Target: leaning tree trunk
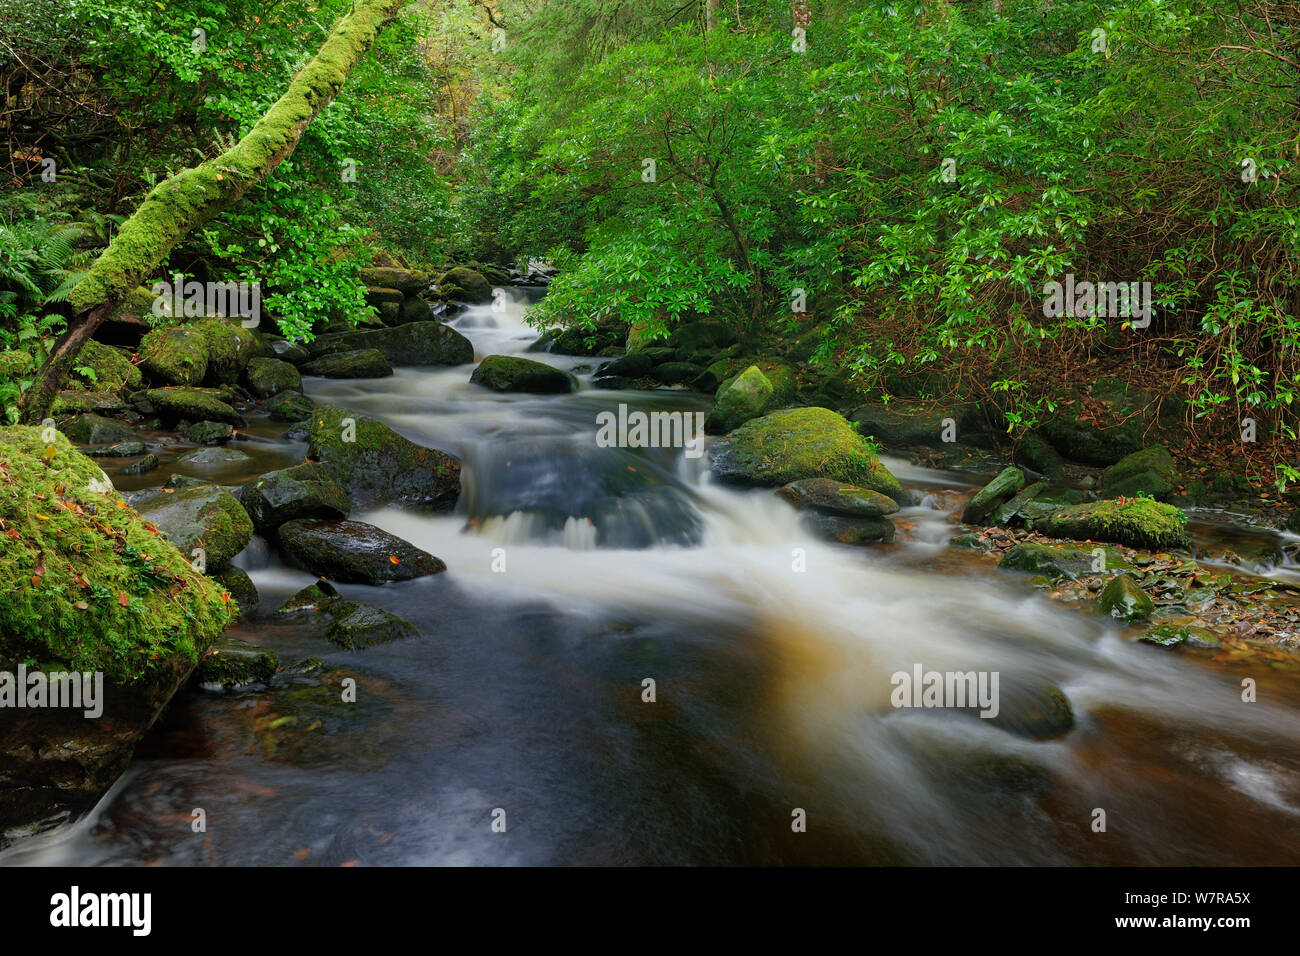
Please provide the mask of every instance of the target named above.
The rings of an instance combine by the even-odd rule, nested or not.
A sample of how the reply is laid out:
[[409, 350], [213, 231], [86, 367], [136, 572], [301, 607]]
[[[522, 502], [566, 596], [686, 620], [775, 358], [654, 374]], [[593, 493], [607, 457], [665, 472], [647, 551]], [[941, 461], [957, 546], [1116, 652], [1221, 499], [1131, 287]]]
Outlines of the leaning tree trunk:
[[237, 144], [214, 158], [174, 176], [155, 187], [106, 248], [68, 298], [76, 313], [44, 364], [23, 400], [23, 419], [31, 424], [46, 416], [59, 387], [82, 348], [106, 316], [160, 264], [183, 237], [224, 210], [267, 177], [291, 155], [309, 124], [336, 96], [381, 29], [410, 0], [356, 0], [351, 11], [337, 21], [315, 57], [296, 74], [285, 93]]
[[711, 32], [717, 27], [719, 10], [720, 4], [720, 0], [705, 0], [706, 31]]

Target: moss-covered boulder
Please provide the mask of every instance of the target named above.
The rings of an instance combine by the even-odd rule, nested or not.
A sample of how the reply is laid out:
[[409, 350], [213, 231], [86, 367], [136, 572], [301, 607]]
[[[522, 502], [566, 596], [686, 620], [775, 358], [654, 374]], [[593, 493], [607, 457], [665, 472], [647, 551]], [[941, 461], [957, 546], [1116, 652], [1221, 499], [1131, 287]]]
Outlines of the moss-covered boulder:
[[987, 431], [976, 407], [913, 399], [896, 399], [886, 403], [874, 403], [862, 405], [849, 412], [847, 416], [862, 434], [872, 437], [889, 449], [907, 446], [951, 447], [953, 441], [944, 441], [947, 437], [964, 443], [973, 436]]
[[1040, 434], [1032, 432], [1023, 437], [1017, 444], [1014, 450], [1013, 459], [1016, 464], [1026, 467], [1041, 475], [1050, 482], [1060, 482], [1065, 478], [1064, 460], [1052, 445]]
[[216, 390], [177, 387], [152, 389], [139, 393], [153, 413], [157, 414], [165, 423], [174, 424], [180, 421], [210, 421], [223, 423], [235, 427], [243, 427], [246, 423], [238, 411], [221, 397]]
[[577, 390], [577, 380], [569, 373], [537, 361], [516, 356], [498, 355], [488, 355], [474, 370], [470, 378], [471, 383], [480, 385], [499, 392], [554, 393], [567, 393]]
[[127, 388], [134, 389], [139, 387], [142, 381], [142, 374], [139, 368], [133, 364], [125, 351], [90, 340], [83, 347], [74, 364], [74, 382], [84, 383], [85, 387], [101, 391], [117, 391]]
[[1116, 463], [1126, 456], [1140, 450], [1142, 446], [1139, 428], [1130, 424], [1116, 424], [1105, 426], [1082, 421], [1072, 416], [1070, 409], [1062, 409], [1056, 416], [1044, 423], [1040, 430], [1042, 435], [1058, 453], [1068, 460], [1096, 466], [1108, 466]]
[[366, 603], [346, 600], [338, 600], [330, 603], [324, 608], [327, 623], [324, 634], [325, 638], [340, 647], [350, 651], [358, 651], [375, 645], [418, 636], [417, 630], [408, 622], [397, 616]]
[[251, 520], [236, 498], [222, 486], [191, 477], [174, 475], [161, 487], [132, 495], [132, 503], [141, 516], [154, 524], [181, 553], [190, 556], [197, 547], [203, 549], [207, 568], [219, 568], [245, 549], [251, 541], [253, 528]]
[[211, 445], [217, 445], [227, 441], [233, 436], [233, 429], [231, 425], [221, 422], [201, 420], [196, 422], [189, 422], [180, 428], [180, 433], [185, 440], [196, 444]]
[[315, 462], [305, 462], [296, 466], [264, 474], [243, 487], [239, 496], [257, 531], [267, 536], [283, 523], [300, 518], [346, 518], [352, 509], [346, 492], [337, 482], [329, 469]]
[[425, 321], [411, 321], [394, 327], [368, 330], [358, 329], [323, 338], [309, 346], [313, 355], [345, 349], [354, 350], [371, 349], [379, 351], [391, 364], [422, 366], [467, 364], [473, 361], [473, 347], [471, 342], [457, 330], [424, 316]]
[[796, 481], [780, 487], [778, 495], [799, 509], [807, 508], [850, 517], [879, 518], [898, 512], [899, 506], [895, 500], [879, 492], [824, 478], [813, 478]]
[[974, 495], [962, 513], [961, 520], [968, 524], [984, 524], [998, 507], [1010, 499], [1024, 487], [1025, 479], [1024, 473], [1018, 468], [1010, 466], [1000, 472], [978, 492]]
[[845, 544], [856, 545], [891, 542], [894, 538], [896, 529], [893, 523], [886, 518], [854, 517], [808, 509], [800, 515], [801, 523], [822, 538]]
[[1135, 579], [1129, 573], [1122, 573], [1111, 579], [1102, 591], [1097, 602], [1098, 612], [1109, 617], [1126, 622], [1146, 620], [1154, 612], [1155, 606], [1153, 601], [1142, 589]]
[[492, 287], [488, 280], [481, 273], [465, 267], [455, 267], [442, 275], [437, 281], [437, 291], [439, 296], [445, 299], [474, 304], [481, 304], [490, 301], [492, 296]]
[[279, 422], [301, 422], [310, 418], [315, 407], [315, 403], [300, 392], [294, 391], [287, 391], [276, 394], [264, 404], [271, 420]]
[[374, 378], [393, 376], [393, 368], [382, 352], [372, 348], [338, 352], [316, 358], [301, 367], [302, 374], [345, 379]]
[[1008, 500], [996, 508], [988, 520], [991, 525], [1008, 526], [1020, 520], [1033, 520], [1027, 517], [1038, 513], [1029, 507], [1038, 497], [1048, 490], [1047, 482], [1036, 482], [1025, 487]]
[[209, 576], [220, 586], [226, 590], [237, 603], [241, 617], [252, 614], [259, 606], [260, 598], [255, 585], [247, 573], [239, 567], [228, 565], [208, 572]]
[[1167, 448], [1162, 445], [1156, 445], [1126, 456], [1102, 474], [1102, 489], [1107, 496], [1121, 496], [1134, 497], [1144, 494], [1165, 502], [1173, 493], [1177, 477], [1174, 461]]
[[94, 445], [127, 442], [136, 439], [135, 432], [123, 422], [93, 414], [83, 414], [74, 417], [61, 427], [71, 440], [80, 444]]
[[1161, 550], [1190, 547], [1186, 517], [1179, 508], [1149, 499], [1110, 499], [1064, 507], [1036, 522], [1036, 530], [1053, 537], [1109, 542], [1146, 550]]
[[602, 377], [618, 377], [634, 379], [647, 375], [653, 368], [654, 364], [650, 357], [643, 352], [623, 354], [602, 365], [596, 375]]
[[711, 449], [711, 469], [721, 482], [765, 486], [777, 486], [807, 478], [828, 478], [882, 493], [902, 504], [910, 504], [910, 500], [897, 480], [877, 458], [874, 449], [842, 416], [823, 408], [796, 408], [777, 411], [747, 422], [729, 434]]
[[153, 330], [143, 337], [138, 352], [141, 361], [140, 370], [155, 385], [193, 386], [202, 384], [207, 374], [208, 366], [207, 342], [203, 332], [192, 326], [179, 326]]
[[792, 375], [787, 381], [789, 387], [783, 387], [779, 393], [771, 379], [756, 365], [750, 365], [738, 375], [728, 380], [718, 388], [715, 404], [706, 419], [705, 429], [708, 434], [723, 434], [731, 431], [748, 421], [758, 417], [791, 400], [794, 391]]
[[401, 503], [441, 510], [453, 507], [460, 494], [460, 461], [440, 451], [417, 445], [376, 420], [335, 406], [323, 405], [315, 409], [309, 424], [309, 457], [328, 467], [340, 485], [345, 488], [355, 506], [362, 507], [383, 503]]
[[[234, 614], [226, 594], [156, 533], [150, 523], [122, 501], [101, 469], [59, 434], [46, 443], [39, 428], [0, 428], [0, 577], [0, 671], [102, 673], [97, 702], [103, 713], [87, 720], [85, 707], [4, 708], [0, 733], [0, 848], [17, 836], [70, 820], [91, 807], [126, 768], [135, 745]], [[31, 702], [31, 684], [21, 688]]]
[[273, 651], [230, 636], [223, 636], [200, 661], [195, 672], [195, 679], [206, 689], [227, 691], [269, 682], [279, 667], [278, 656]]
[[301, 389], [301, 377], [299, 371], [290, 362], [271, 358], [255, 358], [250, 360], [244, 371], [244, 382], [250, 391], [259, 398], [267, 398], [283, 391], [297, 391]]
[[322, 610], [333, 602], [342, 599], [341, 594], [325, 578], [320, 578], [316, 582], [301, 589], [284, 602], [276, 612], [280, 614], [295, 615], [305, 612]]
[[446, 571], [446, 566], [441, 560], [398, 537], [366, 523], [348, 520], [297, 519], [280, 525], [276, 536], [282, 552], [291, 563], [331, 580], [376, 585], [391, 581], [403, 581]]
[[392, 289], [405, 296], [415, 296], [428, 291], [432, 283], [432, 278], [429, 273], [417, 270], [411, 270], [395, 267], [371, 266], [362, 269], [360, 275], [362, 282], [369, 287], [374, 287]]
[[688, 362], [671, 361], [657, 365], [651, 374], [654, 379], [663, 384], [669, 385], [689, 383], [697, 379], [704, 370], [702, 366]]
[[[1097, 558], [1090, 549], [1028, 541], [1015, 545], [1002, 556], [998, 566], [1004, 569], [1037, 575], [1043, 575], [1051, 579], [1069, 578], [1074, 579], [1100, 572], [1103, 568], [1098, 567]], [[1113, 555], [1107, 552], [1104, 567], [1117, 567], [1121, 565], [1112, 561], [1121, 560], [1117, 554]]]
[[269, 351], [252, 330], [243, 327], [238, 320], [213, 317], [201, 320], [192, 326], [201, 336], [207, 353], [207, 369], [204, 381], [214, 385], [230, 385], [238, 382], [244, 369], [253, 358]]

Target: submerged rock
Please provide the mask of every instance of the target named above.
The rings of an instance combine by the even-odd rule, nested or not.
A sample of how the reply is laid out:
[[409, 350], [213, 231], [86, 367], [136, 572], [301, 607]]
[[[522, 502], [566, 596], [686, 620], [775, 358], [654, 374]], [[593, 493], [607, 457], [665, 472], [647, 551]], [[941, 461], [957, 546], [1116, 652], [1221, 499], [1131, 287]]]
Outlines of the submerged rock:
[[883, 493], [901, 504], [911, 503], [898, 481], [877, 458], [872, 446], [842, 417], [829, 409], [811, 407], [780, 410], [745, 423], [713, 446], [710, 457], [713, 472], [722, 482], [766, 486], [781, 485], [807, 478], [828, 478]]
[[225, 466], [250, 461], [252, 457], [239, 450], [221, 447], [207, 447], [189, 453], [180, 457], [179, 462], [194, 466]]
[[556, 393], [568, 393], [577, 390], [577, 381], [568, 373], [537, 361], [514, 356], [491, 355], [484, 358], [470, 376], [471, 383], [481, 385], [499, 392]]
[[206, 656], [200, 660], [195, 672], [196, 680], [206, 688], [228, 690], [269, 682], [279, 667], [279, 660], [274, 651], [228, 636], [220, 638]]
[[347, 520], [296, 519], [279, 526], [276, 537], [283, 552], [296, 565], [335, 581], [376, 585], [391, 581], [403, 581], [446, 571], [446, 565], [439, 559], [404, 540], [366, 523]]
[[347, 650], [356, 651], [375, 645], [418, 636], [416, 628], [403, 619], [372, 605], [355, 601], [339, 600], [330, 603], [324, 610], [329, 620], [323, 635], [331, 642]]

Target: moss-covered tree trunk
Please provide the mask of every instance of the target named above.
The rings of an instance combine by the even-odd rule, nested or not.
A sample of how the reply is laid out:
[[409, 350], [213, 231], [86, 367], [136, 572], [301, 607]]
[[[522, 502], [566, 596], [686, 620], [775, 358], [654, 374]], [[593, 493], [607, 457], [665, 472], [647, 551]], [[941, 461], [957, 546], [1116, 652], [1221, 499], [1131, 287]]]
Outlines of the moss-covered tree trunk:
[[39, 422], [48, 412], [59, 387], [79, 353], [104, 318], [162, 262], [174, 246], [192, 230], [207, 222], [264, 180], [291, 155], [309, 124], [333, 99], [384, 25], [410, 0], [356, 0], [351, 11], [338, 20], [314, 58], [296, 74], [285, 93], [237, 145], [195, 168], [187, 169], [158, 185], [120, 230], [69, 298], [76, 313], [24, 398], [23, 418], [30, 423]]

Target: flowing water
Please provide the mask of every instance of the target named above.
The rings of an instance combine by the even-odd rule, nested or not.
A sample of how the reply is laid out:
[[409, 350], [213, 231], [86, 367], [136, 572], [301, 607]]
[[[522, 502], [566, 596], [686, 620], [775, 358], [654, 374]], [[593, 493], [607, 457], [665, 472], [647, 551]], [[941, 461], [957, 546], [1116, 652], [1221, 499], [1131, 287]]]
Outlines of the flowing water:
[[[335, 670], [257, 695], [190, 693], [175, 701], [115, 790], [80, 824], [11, 852], [6, 862], [238, 864], [1294, 864], [1300, 861], [1300, 682], [1286, 672], [1226, 666], [1133, 642], [1132, 635], [1043, 598], [1026, 583], [946, 544], [957, 528], [946, 516], [944, 490], [968, 488], [979, 479], [887, 462], [919, 502], [899, 515], [900, 543], [856, 550], [813, 539], [772, 491], [742, 491], [711, 484], [705, 461], [670, 449], [598, 448], [595, 415], [605, 409], [702, 411], [709, 400], [683, 391], [609, 392], [585, 387], [595, 359], [531, 355], [579, 374], [585, 388], [568, 396], [499, 395], [469, 384], [470, 367], [400, 370], [388, 380], [306, 382], [308, 394], [377, 417], [411, 439], [461, 456], [465, 491], [455, 513], [428, 515], [387, 508], [359, 515], [444, 559], [448, 573], [380, 588], [341, 586], [346, 596], [375, 603], [415, 624], [421, 637], [346, 654], [298, 624], [263, 615], [237, 632], [290, 660], [311, 654]], [[890, 706], [891, 674], [924, 670], [999, 672], [1007, 708], [1019, 689], [1058, 686], [1072, 701], [1077, 725], [1062, 738], [1035, 740], [965, 714]], [[504, 313], [474, 307], [454, 323], [483, 354], [521, 353], [534, 338], [518, 300]], [[270, 609], [310, 580], [257, 542], [240, 558]], [[230, 482], [300, 458], [304, 448], [255, 423], [256, 466]], [[358, 702], [339, 703], [338, 677], [356, 677]], [[1258, 681], [1258, 702], [1242, 702], [1241, 677]], [[192, 832], [193, 808], [206, 811], [207, 832]], [[791, 828], [801, 810], [807, 832]]]

